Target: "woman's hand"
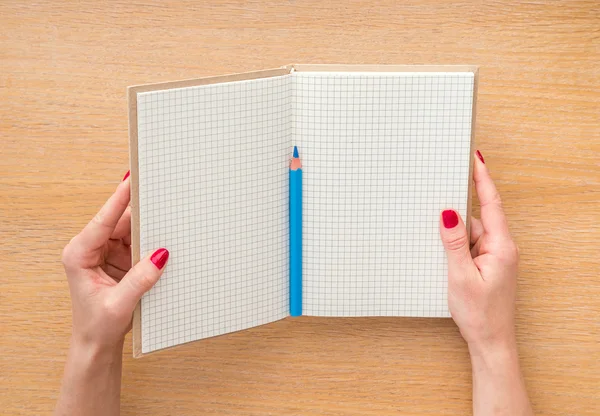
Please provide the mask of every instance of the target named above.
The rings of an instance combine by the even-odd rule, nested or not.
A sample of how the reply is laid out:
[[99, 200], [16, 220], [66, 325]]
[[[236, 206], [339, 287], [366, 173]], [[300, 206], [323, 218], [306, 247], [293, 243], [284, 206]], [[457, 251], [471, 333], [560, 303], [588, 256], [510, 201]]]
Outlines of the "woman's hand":
[[131, 212], [128, 206], [130, 198], [130, 181], [128, 173], [114, 193], [94, 218], [64, 249], [62, 258], [69, 284], [72, 302], [73, 322], [73, 338], [79, 342], [91, 343], [99, 347], [111, 347], [121, 344], [126, 333], [130, 330], [133, 311], [142, 295], [154, 285], [161, 275], [169, 255], [167, 249], [159, 249], [131, 268]]
[[72, 303], [73, 328], [70, 348], [60, 395], [56, 410], [56, 415], [119, 415], [122, 351], [125, 334], [130, 330], [133, 312], [139, 299], [160, 279], [170, 253], [162, 247], [131, 268], [131, 214], [128, 206], [130, 198], [130, 181], [128, 172], [113, 194], [93, 219], [64, 249], [62, 258], [69, 284]]
[[514, 314], [517, 276], [518, 248], [511, 238], [499, 195], [479, 152], [474, 164], [474, 180], [481, 207], [481, 221], [472, 217], [470, 239], [460, 216], [453, 210], [443, 211], [440, 220], [440, 230], [448, 260], [448, 295], [450, 312], [470, 348], [488, 348], [498, 344], [514, 343], [515, 338], [514, 323]]
[[121, 345], [125, 335], [130, 329], [133, 312], [142, 295], [154, 285], [161, 275], [169, 255], [167, 249], [159, 249], [131, 268], [131, 212], [128, 206], [130, 198], [130, 182], [129, 172], [113, 194], [94, 218], [64, 249], [62, 258], [69, 284], [72, 302], [73, 322], [73, 341], [101, 347], [112, 347]]
[[450, 312], [469, 348], [473, 370], [473, 399], [475, 415], [528, 415], [532, 414], [519, 366], [515, 332], [514, 315], [517, 279], [518, 249], [511, 237], [498, 193], [481, 154], [477, 150], [473, 176], [481, 208], [481, 221], [472, 217], [470, 239], [467, 233], [465, 224], [454, 210], [443, 210], [440, 219], [440, 231], [448, 260], [448, 299]]

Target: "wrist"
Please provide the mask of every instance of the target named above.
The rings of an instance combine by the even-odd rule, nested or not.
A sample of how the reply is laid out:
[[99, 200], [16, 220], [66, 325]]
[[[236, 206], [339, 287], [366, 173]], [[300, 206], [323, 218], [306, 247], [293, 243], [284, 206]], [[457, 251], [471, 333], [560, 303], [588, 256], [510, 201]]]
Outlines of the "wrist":
[[83, 365], [87, 364], [92, 365], [96, 364], [103, 365], [108, 365], [121, 362], [122, 358], [124, 339], [114, 344], [106, 344], [98, 343], [88, 339], [83, 338], [73, 334], [70, 344], [69, 353], [69, 357], [79, 362]]
[[516, 335], [514, 325], [496, 325], [492, 327], [485, 324], [481, 324], [475, 328], [467, 328], [470, 330], [464, 331], [461, 327], [461, 333], [466, 341], [470, 352], [471, 356], [483, 356], [491, 354], [503, 353], [516, 351]]
[[491, 367], [495, 365], [495, 363], [518, 363], [518, 352], [516, 340], [515, 336], [511, 336], [491, 341], [481, 342], [472, 342], [468, 344], [469, 353], [471, 358], [472, 364], [484, 365], [486, 367]]
[[55, 414], [92, 415], [119, 415], [119, 406], [122, 370], [122, 342], [117, 345], [110, 346], [81, 338], [74, 333], [71, 339], [60, 395]]

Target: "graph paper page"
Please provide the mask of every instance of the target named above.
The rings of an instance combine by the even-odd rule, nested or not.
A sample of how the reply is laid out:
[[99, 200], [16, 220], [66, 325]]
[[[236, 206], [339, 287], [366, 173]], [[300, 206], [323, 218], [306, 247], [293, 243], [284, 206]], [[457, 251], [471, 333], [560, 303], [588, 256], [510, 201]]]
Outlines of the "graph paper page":
[[140, 245], [142, 258], [161, 246], [170, 250], [170, 258], [162, 278], [141, 300], [142, 353], [279, 320], [288, 315], [288, 167], [291, 142], [291, 103], [290, 76], [278, 77], [141, 93], [137, 93], [140, 227]]
[[303, 308], [306, 315], [339, 316], [387, 316], [450, 317], [447, 302], [447, 272], [445, 256], [438, 229], [440, 211], [448, 207], [455, 208], [465, 219], [468, 197], [471, 129], [474, 77], [473, 73], [391, 73], [295, 72], [292, 77], [293, 91], [293, 141], [299, 145], [303, 164]]

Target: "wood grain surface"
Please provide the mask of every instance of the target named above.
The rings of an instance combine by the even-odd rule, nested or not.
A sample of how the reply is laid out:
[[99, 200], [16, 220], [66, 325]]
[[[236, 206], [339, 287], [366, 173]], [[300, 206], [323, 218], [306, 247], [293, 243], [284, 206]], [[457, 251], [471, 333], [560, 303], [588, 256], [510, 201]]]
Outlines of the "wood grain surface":
[[[598, 415], [600, 411], [600, 7], [596, 1], [481, 2], [426, 0], [418, 2], [376, 1], [289, 1], [232, 2], [66, 2], [0, 5], [0, 413], [10, 415], [46, 415], [54, 406], [67, 350], [71, 324], [69, 291], [59, 258], [62, 247], [84, 226], [114, 189], [128, 167], [126, 86], [270, 68], [290, 63], [469, 64], [480, 65], [476, 139], [501, 192], [514, 237], [522, 250], [516, 318], [522, 367], [537, 415]], [[302, 317], [191, 344], [136, 360], [131, 357], [131, 339], [126, 342], [122, 399], [123, 415], [182, 415], [383, 415], [469, 415], [471, 406], [470, 365], [465, 345], [452, 320], [385, 318], [338, 319]]]

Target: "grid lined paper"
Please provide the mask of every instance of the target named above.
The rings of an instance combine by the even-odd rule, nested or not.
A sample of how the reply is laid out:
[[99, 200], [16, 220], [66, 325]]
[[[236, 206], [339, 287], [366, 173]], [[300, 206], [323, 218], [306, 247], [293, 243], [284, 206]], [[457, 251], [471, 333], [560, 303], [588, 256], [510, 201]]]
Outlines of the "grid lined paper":
[[438, 230], [439, 216], [442, 209], [449, 207], [456, 209], [465, 219], [468, 198], [471, 130], [474, 78], [473, 73], [375, 73], [295, 72], [292, 78], [293, 141], [299, 146], [303, 163], [303, 308], [306, 315], [339, 316], [397, 316], [448, 317], [446, 261]]
[[143, 353], [199, 339], [239, 330], [287, 317], [289, 304], [288, 225], [288, 164], [291, 140], [291, 88], [290, 75], [270, 78], [141, 93], [137, 93], [140, 224], [140, 256], [146, 256], [159, 247], [167, 247], [171, 254], [165, 273], [156, 286], [142, 298], [141, 331]]

